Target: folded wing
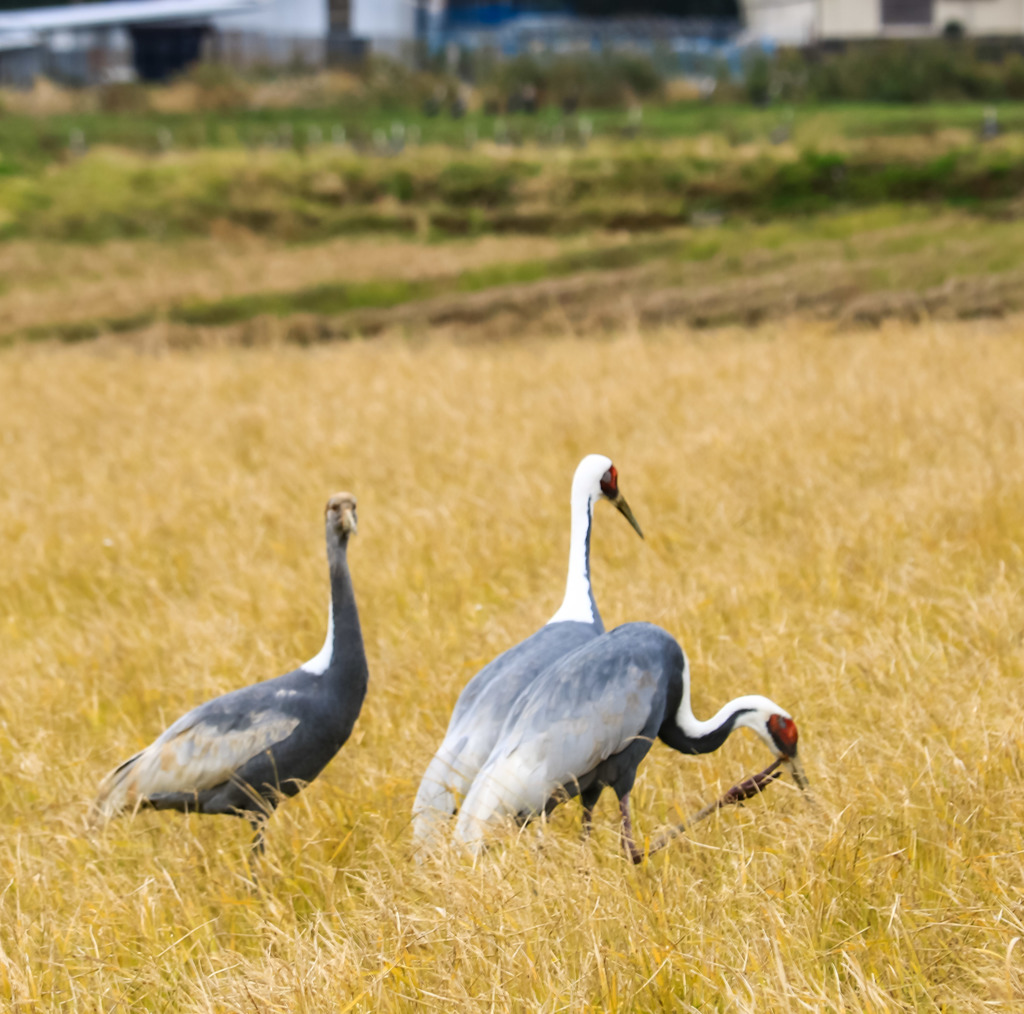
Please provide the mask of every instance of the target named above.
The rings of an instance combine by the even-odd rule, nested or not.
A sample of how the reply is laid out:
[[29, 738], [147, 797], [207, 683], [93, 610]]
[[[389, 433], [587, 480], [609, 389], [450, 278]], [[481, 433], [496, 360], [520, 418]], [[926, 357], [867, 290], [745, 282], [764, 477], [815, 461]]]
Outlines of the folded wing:
[[102, 784], [92, 812], [93, 819], [105, 820], [163, 794], [200, 794], [228, 781], [249, 761], [264, 751], [287, 739], [299, 724], [300, 718], [271, 709], [254, 710], [234, 717], [226, 724], [216, 712], [205, 718], [201, 708], [181, 718], [148, 747], [125, 762], [108, 775]]

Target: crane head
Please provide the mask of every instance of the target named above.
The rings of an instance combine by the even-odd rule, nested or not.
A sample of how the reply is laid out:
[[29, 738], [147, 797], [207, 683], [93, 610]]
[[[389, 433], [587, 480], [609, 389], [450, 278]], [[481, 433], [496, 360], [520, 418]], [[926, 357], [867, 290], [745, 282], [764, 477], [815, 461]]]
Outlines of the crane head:
[[794, 756], [797, 750], [798, 734], [795, 722], [787, 715], [775, 713], [769, 716], [767, 723], [768, 730], [775, 745], [783, 756], [788, 757]]
[[798, 733], [796, 723], [787, 712], [768, 698], [757, 695], [749, 695], [732, 703], [740, 706], [736, 724], [748, 727], [758, 735], [780, 760], [787, 764], [797, 785], [803, 790], [807, 790], [809, 783], [798, 756]]
[[592, 469], [596, 479], [592, 492], [593, 498], [604, 498], [611, 502], [643, 539], [643, 533], [628, 504], [618, 488], [618, 472], [611, 460], [599, 455], [590, 455], [581, 462], [576, 474]]
[[769, 716], [767, 723], [767, 729], [775, 746], [779, 751], [780, 755], [790, 766], [794, 780], [801, 790], [806, 790], [809, 784], [801, 763], [797, 756], [798, 732], [796, 724], [790, 716], [779, 713], [774, 713]]
[[325, 518], [329, 531], [333, 531], [343, 541], [357, 532], [357, 502], [355, 496], [345, 491], [334, 495], [328, 500], [325, 510]]

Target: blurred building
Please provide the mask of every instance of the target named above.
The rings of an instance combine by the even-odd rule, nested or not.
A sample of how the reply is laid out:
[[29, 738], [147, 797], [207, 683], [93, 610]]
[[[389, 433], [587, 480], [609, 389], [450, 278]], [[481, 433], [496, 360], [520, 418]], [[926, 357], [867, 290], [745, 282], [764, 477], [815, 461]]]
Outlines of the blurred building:
[[134, 79], [161, 80], [179, 72], [200, 57], [205, 41], [215, 32], [215, 18], [258, 11], [264, 6], [263, 0], [113, 0], [103, 3], [83, 3], [0, 11], [0, 83], [28, 86], [40, 74], [71, 84], [121, 81]]
[[0, 86], [20, 86], [32, 80], [39, 71], [39, 40], [37, 35], [30, 31], [13, 30], [0, 33]]
[[803, 45], [819, 42], [848, 41], [894, 38], [917, 38], [953, 33], [976, 37], [1024, 36], [1024, 0], [741, 0], [748, 32], [754, 37], [784, 44]]
[[384, 54], [399, 58], [410, 57], [417, 45], [424, 43], [444, 18], [446, 9], [445, 0], [327, 0], [329, 15], [329, 50], [336, 59], [357, 59], [370, 52]]
[[134, 79], [164, 80], [203, 57], [237, 68], [321, 66], [327, 61], [357, 62], [371, 52], [411, 61], [426, 51], [446, 51], [455, 66], [461, 51], [484, 49], [507, 57], [526, 52], [628, 51], [677, 53], [683, 71], [735, 36], [740, 27], [737, 0], [105, 0], [61, 5], [55, 0], [52, 4], [0, 13], [0, 82], [28, 83], [40, 73], [71, 84]]
[[[687, 40], [701, 39], [720, 42], [735, 36], [740, 28], [738, 19], [647, 14], [615, 14], [599, 17], [561, 12], [526, 11], [503, 19], [476, 18], [464, 9], [452, 8], [441, 23], [442, 39], [472, 49], [486, 48], [506, 56], [543, 52], [596, 52], [629, 51], [650, 53], [656, 50], [670, 50]], [[508, 8], [511, 4], [493, 5]]]
[[670, 49], [677, 40], [709, 39], [720, 40], [734, 36], [740, 28], [737, 0], [329, 0], [332, 51], [338, 53], [384, 52], [399, 57], [423, 47], [431, 51], [485, 49], [509, 57], [525, 52], [602, 51], [624, 49], [649, 52], [655, 48]]
[[241, 71], [261, 67], [314, 68], [322, 66], [326, 60], [329, 23], [328, 0], [261, 0], [251, 10], [214, 17], [205, 56]]

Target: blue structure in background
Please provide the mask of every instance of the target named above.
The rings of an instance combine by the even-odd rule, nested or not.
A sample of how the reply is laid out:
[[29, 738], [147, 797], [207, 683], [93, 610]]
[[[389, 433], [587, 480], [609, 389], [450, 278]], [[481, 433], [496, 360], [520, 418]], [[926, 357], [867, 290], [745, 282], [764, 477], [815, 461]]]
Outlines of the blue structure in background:
[[456, 0], [447, 5], [447, 24], [452, 27], [461, 26], [477, 28], [489, 27], [494, 28], [518, 17], [539, 14], [569, 16], [573, 14], [572, 6], [564, 3], [520, 2], [513, 0], [491, 3], [467, 2], [461, 3]]
[[492, 3], [449, 1], [444, 12], [425, 32], [430, 49], [489, 50], [509, 59], [527, 53], [537, 55], [575, 53], [629, 52], [643, 54], [657, 61], [667, 71], [695, 77], [711, 76], [724, 61], [735, 74], [741, 72], [746, 50], [735, 44], [741, 28], [739, 21], [705, 18], [685, 18], [654, 16], [586, 17], [576, 14], [572, 3], [540, 0], [498, 0]]

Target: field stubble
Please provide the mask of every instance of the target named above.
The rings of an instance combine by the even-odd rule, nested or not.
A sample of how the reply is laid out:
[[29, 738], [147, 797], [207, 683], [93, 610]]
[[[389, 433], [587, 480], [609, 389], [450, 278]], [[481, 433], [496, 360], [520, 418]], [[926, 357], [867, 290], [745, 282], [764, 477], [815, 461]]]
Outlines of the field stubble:
[[895, 318], [908, 321], [1009, 316], [1024, 309], [1024, 240], [1017, 224], [954, 212], [890, 206], [754, 225], [742, 222], [667, 230], [650, 239], [619, 231], [589, 232], [570, 237], [475, 237], [443, 242], [355, 237], [299, 246], [243, 233], [165, 243], [150, 240], [116, 241], [93, 246], [16, 240], [0, 247], [0, 345], [49, 338], [77, 341], [95, 338], [148, 350], [215, 345], [311, 344], [338, 338], [447, 328], [461, 340], [550, 335], [613, 334], [635, 327], [748, 325], [791, 316], [832, 321], [841, 329]]
[[[14, 1010], [708, 1010], [1014, 1010], [1024, 1001], [1024, 731], [1024, 464], [1024, 324], [1008, 321], [902, 326], [830, 337], [811, 325], [773, 324], [754, 330], [632, 332], [609, 341], [559, 340], [473, 346], [388, 340], [311, 348], [207, 349], [149, 357], [108, 346], [19, 345], [0, 352], [0, 611], [4, 686], [0, 732], [0, 996]], [[692, 657], [695, 711], [704, 717], [738, 692], [765, 692], [795, 713], [819, 810], [784, 782], [744, 808], [721, 813], [638, 869], [618, 855], [613, 801], [602, 800], [595, 842], [581, 847], [575, 803], [473, 865], [454, 852], [417, 866], [408, 828], [411, 797], [461, 686], [483, 662], [542, 623], [556, 608], [564, 575], [569, 477], [580, 454], [609, 452], [648, 539], [642, 545], [613, 512], [599, 507], [594, 540], [596, 593], [607, 625], [647, 618], [676, 632]], [[275, 815], [257, 889], [249, 887], [244, 824], [146, 813], [88, 837], [83, 813], [103, 773], [205, 697], [288, 669], [320, 647], [327, 591], [319, 512], [338, 487], [360, 496], [361, 529], [350, 555], [371, 665], [371, 691], [353, 737], [319, 781]], [[650, 836], [765, 762], [754, 737], [737, 735], [719, 754], [694, 760], [655, 746], [633, 792], [637, 823]]]

